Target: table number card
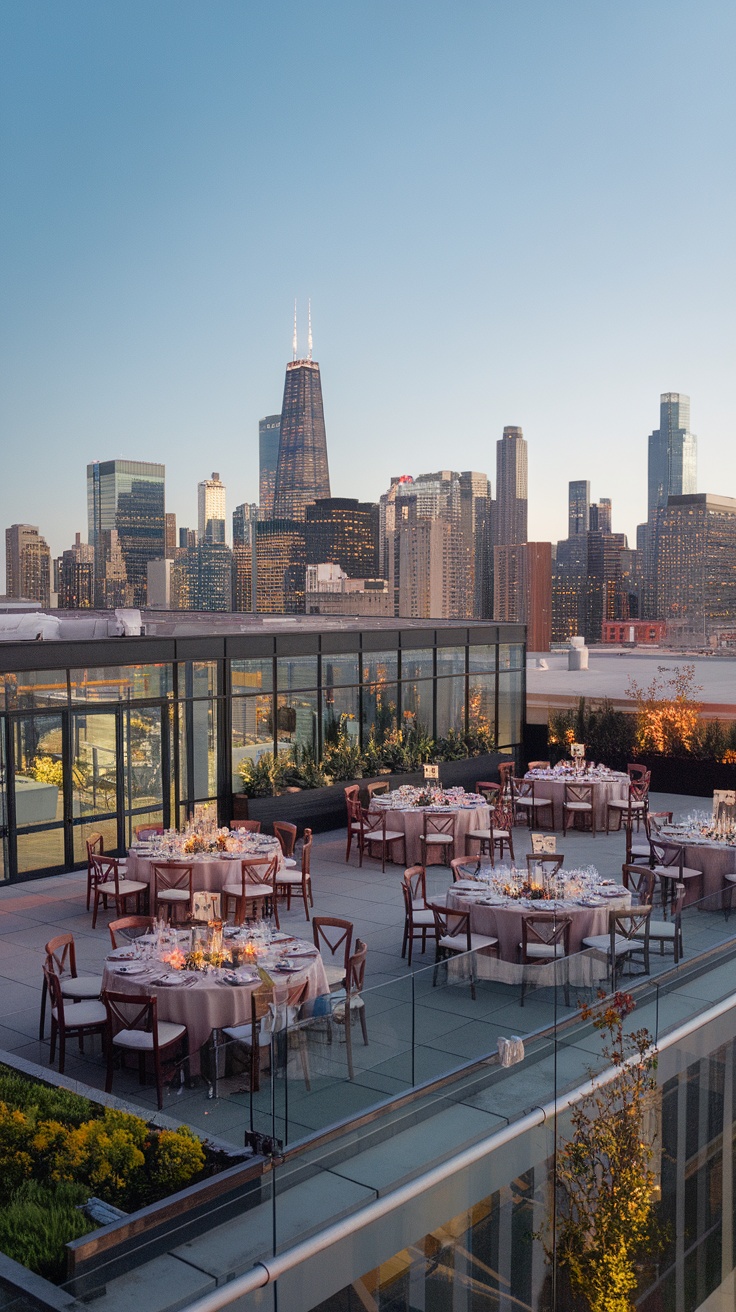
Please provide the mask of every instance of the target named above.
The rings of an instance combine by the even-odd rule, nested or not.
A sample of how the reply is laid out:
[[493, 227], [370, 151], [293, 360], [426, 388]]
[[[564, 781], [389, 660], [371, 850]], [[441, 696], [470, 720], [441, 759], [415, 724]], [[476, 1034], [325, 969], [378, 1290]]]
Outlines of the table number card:
[[426, 781], [439, 781], [439, 766], [436, 764], [425, 764], [423, 767], [423, 776]]
[[531, 833], [532, 853], [536, 855], [547, 854], [556, 854], [556, 836], [536, 833]]
[[714, 790], [713, 797], [712, 819], [715, 826], [726, 824], [732, 827], [736, 821], [736, 790]]
[[195, 891], [193, 895], [193, 920], [208, 922], [221, 918], [221, 897], [220, 893], [204, 891]]
[[585, 744], [574, 742], [570, 744], [570, 757], [574, 760], [578, 761], [585, 759]]

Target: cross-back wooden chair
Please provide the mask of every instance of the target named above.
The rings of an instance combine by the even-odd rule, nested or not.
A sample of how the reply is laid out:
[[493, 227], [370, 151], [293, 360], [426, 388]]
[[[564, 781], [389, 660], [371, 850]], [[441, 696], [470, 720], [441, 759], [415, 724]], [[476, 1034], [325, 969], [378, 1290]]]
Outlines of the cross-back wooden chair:
[[405, 911], [404, 930], [401, 957], [405, 957], [408, 949], [408, 966], [412, 965], [413, 947], [414, 941], [420, 941], [422, 954], [426, 951], [428, 934], [434, 936], [435, 924], [434, 914], [426, 900], [426, 877], [423, 867], [412, 867], [405, 871], [402, 881], [402, 891]]
[[273, 821], [273, 827], [274, 835], [278, 839], [284, 859], [289, 859], [293, 858], [298, 833], [297, 826], [289, 822], [281, 821]]
[[539, 812], [546, 812], [549, 818], [549, 827], [554, 829], [554, 809], [552, 799], [545, 797], [537, 797], [535, 791], [535, 780], [512, 776], [510, 780], [513, 821], [516, 825], [521, 817], [530, 828], [544, 822], [536, 820]]
[[239, 819], [233, 819], [230, 823], [230, 828], [232, 832], [240, 831], [244, 831], [257, 834], [261, 832], [261, 820]]
[[224, 917], [230, 919], [230, 904], [234, 902], [233, 918], [236, 924], [242, 924], [254, 915], [272, 914], [276, 924], [279, 928], [278, 904], [276, 895], [279, 866], [279, 855], [270, 857], [242, 859], [238, 870], [234, 871], [234, 879], [222, 889]]
[[405, 836], [402, 830], [389, 830], [387, 822], [387, 814], [386, 810], [371, 811], [360, 808], [360, 818], [358, 825], [359, 865], [361, 868], [366, 847], [371, 857], [371, 846], [380, 845], [381, 872], [385, 872], [387, 853], [390, 860], [394, 860], [393, 852], [396, 844], [400, 843], [402, 847], [402, 859], [405, 846]]
[[176, 1046], [180, 1046], [184, 1063], [188, 1066], [188, 1037], [185, 1025], [158, 1020], [156, 996], [107, 991], [104, 995], [107, 1029], [107, 1063], [106, 1092], [112, 1092], [114, 1049], [136, 1053], [139, 1061], [139, 1077], [142, 1085], [145, 1081], [145, 1060], [148, 1053], [152, 1056], [159, 1111], [163, 1106], [163, 1054]]
[[[342, 986], [345, 980], [352, 946], [353, 922], [336, 917], [314, 916], [312, 922], [314, 944], [320, 952], [325, 963], [325, 971], [330, 988]], [[328, 951], [331, 960], [325, 960], [325, 955]]]
[[563, 835], [565, 835], [571, 820], [573, 829], [578, 827], [578, 821], [582, 822], [580, 827], [584, 829], [589, 826], [593, 836], [596, 837], [595, 790], [595, 784], [591, 782], [582, 782], [578, 783], [565, 783], [563, 799]]
[[[572, 921], [571, 916], [560, 916], [553, 912], [532, 912], [522, 916], [521, 928], [522, 936], [519, 946], [519, 961], [522, 967], [550, 964], [570, 955], [570, 936]], [[569, 1007], [569, 980], [566, 972], [563, 978], [563, 985], [565, 1004]], [[520, 1005], [524, 1005], [527, 977], [524, 971], [522, 975]]]
[[648, 807], [648, 799], [650, 784], [650, 774], [648, 773], [637, 779], [631, 778], [625, 798], [614, 798], [607, 802], [606, 811], [606, 832], [610, 833], [612, 817], [616, 817], [616, 830], [620, 829], [623, 824], [632, 829], [635, 822], [638, 832], [641, 825], [645, 821]]
[[194, 867], [191, 862], [179, 861], [151, 862], [151, 874], [153, 890], [153, 911], [157, 917], [165, 907], [168, 920], [185, 919], [192, 916]]
[[[459, 954], [469, 953], [483, 950], [496, 958], [499, 954], [498, 938], [478, 935], [471, 932], [470, 919], [470, 912], [450, 910], [445, 906], [431, 905], [435, 922], [436, 952], [435, 967], [433, 974], [433, 987], [437, 982], [437, 967], [443, 961], [451, 959]], [[471, 998], [476, 999], [474, 961], [473, 957], [469, 957], [470, 981]]]
[[113, 950], [129, 944], [142, 935], [153, 932], [154, 918], [150, 916], [131, 915], [123, 917], [109, 923], [108, 927], [111, 939]]
[[349, 1079], [354, 1080], [352, 1042], [352, 1022], [354, 1014], [359, 1018], [364, 1045], [368, 1046], [368, 1037], [365, 1010], [365, 1003], [362, 997], [367, 955], [367, 944], [363, 941], [356, 938], [355, 949], [348, 961], [344, 991], [335, 995], [332, 1008], [332, 1019], [339, 1024], [344, 1024], [347, 1062]]
[[[102, 976], [92, 975], [79, 976], [77, 971], [75, 942], [72, 933], [65, 933], [54, 937], [45, 944], [45, 965], [51, 969], [59, 980], [63, 999], [72, 1003], [99, 1000], [102, 988]], [[45, 1032], [45, 1019], [48, 990], [45, 970], [41, 998], [39, 1028], [39, 1039], [43, 1040]]]
[[420, 846], [425, 867], [431, 863], [429, 859], [430, 853], [437, 852], [441, 854], [443, 864], [449, 866], [456, 855], [455, 847], [456, 839], [457, 817], [455, 813], [432, 812], [425, 809], [423, 820], [423, 831], [420, 837]]
[[61, 980], [55, 969], [47, 960], [43, 964], [44, 984], [46, 993], [50, 1002], [51, 1015], [50, 1060], [53, 1065], [55, 1060], [57, 1039], [59, 1044], [59, 1075], [64, 1073], [67, 1038], [78, 1038], [80, 1052], [83, 1051], [84, 1037], [99, 1033], [105, 1043], [107, 1016], [103, 1003], [97, 999], [74, 1002], [68, 1007], [62, 989]]
[[312, 832], [311, 828], [305, 828], [303, 838], [300, 869], [282, 867], [276, 874], [276, 896], [286, 899], [287, 911], [290, 910], [292, 893], [300, 893], [304, 904], [306, 919], [310, 918], [309, 907], [314, 905], [311, 880], [311, 862]]
[[94, 895], [92, 922], [92, 928], [96, 927], [97, 918], [100, 902], [108, 910], [108, 898], [114, 901], [117, 917], [127, 914], [127, 903], [130, 898], [135, 898], [136, 912], [141, 914], [149, 899], [149, 887], [146, 882], [129, 880], [125, 875], [124, 868], [116, 858], [102, 855], [93, 855], [91, 859], [92, 869], [92, 884]]
[[643, 973], [649, 975], [649, 939], [652, 908], [651, 904], [644, 904], [630, 910], [620, 910], [614, 909], [609, 912], [609, 930], [607, 934], [589, 936], [583, 939], [583, 947], [604, 955], [607, 961], [612, 991], [616, 988], [617, 974], [623, 970], [624, 962], [635, 953], [643, 955]]

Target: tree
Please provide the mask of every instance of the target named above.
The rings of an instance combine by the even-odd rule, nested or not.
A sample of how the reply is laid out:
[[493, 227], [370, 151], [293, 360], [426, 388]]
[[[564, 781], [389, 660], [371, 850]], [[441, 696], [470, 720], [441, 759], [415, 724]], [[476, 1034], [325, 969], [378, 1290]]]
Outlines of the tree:
[[695, 667], [691, 664], [674, 667], [658, 666], [656, 675], [647, 688], [642, 687], [632, 678], [627, 687], [627, 695], [635, 701], [637, 729], [636, 746], [638, 751], [651, 751], [671, 755], [688, 754], [692, 749], [697, 731], [701, 705], [698, 699], [703, 687], [695, 684]]

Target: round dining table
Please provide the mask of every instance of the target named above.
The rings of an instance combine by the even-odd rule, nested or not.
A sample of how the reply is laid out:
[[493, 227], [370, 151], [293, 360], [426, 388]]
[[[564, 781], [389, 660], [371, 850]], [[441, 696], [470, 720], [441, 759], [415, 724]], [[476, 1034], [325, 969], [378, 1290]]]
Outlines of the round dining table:
[[227, 884], [239, 881], [240, 864], [242, 860], [270, 859], [275, 855], [279, 855], [279, 870], [283, 863], [282, 849], [277, 839], [259, 835], [257, 843], [246, 843], [243, 850], [236, 853], [164, 855], [158, 855], [131, 846], [127, 859], [128, 879], [146, 882], [150, 887], [152, 880], [152, 864], [171, 862], [193, 864], [193, 891], [198, 892], [221, 892]]
[[683, 862], [685, 867], [702, 872], [702, 881], [691, 879], [686, 880], [685, 906], [698, 902], [702, 910], [718, 911], [730, 908], [730, 901], [734, 894], [735, 885], [726, 879], [726, 875], [736, 873], [736, 846], [724, 840], [700, 838], [669, 826], [663, 828], [657, 836], [658, 840], [684, 849]]
[[[387, 814], [387, 829], [403, 832], [404, 836], [406, 867], [423, 863], [422, 845], [420, 841], [424, 831], [424, 812], [439, 815], [456, 815], [454, 857], [460, 857], [478, 852], [478, 845], [469, 851], [467, 847], [467, 836], [475, 829], [489, 829], [491, 814], [489, 806], [479, 795], [467, 794], [468, 801], [458, 806], [399, 806], [391, 793], [372, 798], [370, 811], [385, 810]], [[441, 851], [435, 861], [430, 861], [426, 864], [436, 864], [442, 861]]]
[[548, 799], [552, 802], [554, 829], [561, 829], [563, 824], [563, 808], [566, 784], [593, 784], [593, 800], [596, 830], [605, 830], [608, 803], [617, 800], [625, 800], [628, 794], [629, 778], [627, 774], [615, 772], [597, 776], [584, 773], [554, 776], [550, 771], [528, 771], [524, 779], [534, 780], [534, 789], [535, 799]]
[[[200, 1071], [200, 1051], [214, 1030], [245, 1024], [251, 1020], [251, 995], [263, 983], [256, 967], [249, 965], [236, 969], [212, 969], [206, 972], [175, 970], [160, 960], [136, 960], [130, 947], [119, 948], [108, 956], [103, 973], [103, 990], [157, 997], [157, 1019], [185, 1025], [188, 1033], [190, 1073], [196, 1076]], [[273, 1001], [277, 1004], [295, 1005], [330, 992], [322, 958], [312, 943], [283, 934], [275, 936], [268, 951], [257, 959], [257, 965], [267, 972], [273, 981]]]

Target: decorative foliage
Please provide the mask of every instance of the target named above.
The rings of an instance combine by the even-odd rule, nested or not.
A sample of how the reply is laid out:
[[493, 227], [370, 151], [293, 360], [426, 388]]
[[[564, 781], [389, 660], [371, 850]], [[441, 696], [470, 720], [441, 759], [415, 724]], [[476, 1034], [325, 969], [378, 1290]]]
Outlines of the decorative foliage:
[[652, 751], [674, 756], [690, 754], [695, 742], [701, 705], [697, 698], [703, 689], [695, 683], [695, 667], [689, 664], [674, 667], [658, 666], [656, 675], [647, 688], [641, 687], [633, 678], [627, 686], [627, 694], [636, 704], [636, 748], [640, 751]]
[[626, 764], [634, 754], [636, 734], [636, 721], [634, 716], [615, 709], [612, 703], [605, 698], [600, 704], [588, 704], [585, 698], [581, 698], [576, 709], [551, 713], [549, 718], [548, 739], [550, 758], [553, 762], [568, 756], [570, 745], [574, 742], [584, 742], [588, 759], [621, 766]]
[[556, 1245], [557, 1262], [567, 1273], [573, 1293], [585, 1299], [591, 1312], [633, 1312], [633, 1296], [637, 1287], [637, 1263], [660, 1248], [662, 1236], [657, 1234], [654, 1210], [657, 1181], [651, 1166], [653, 1146], [646, 1132], [646, 1121], [654, 1101], [656, 1057], [652, 1049], [652, 1037], [644, 1027], [627, 1033], [624, 1022], [636, 1006], [631, 995], [619, 992], [596, 1008], [584, 1008], [582, 1013], [606, 1039], [601, 1052], [618, 1072], [608, 1083], [594, 1088], [572, 1111], [572, 1137], [558, 1149], [556, 1180], [559, 1210]]

